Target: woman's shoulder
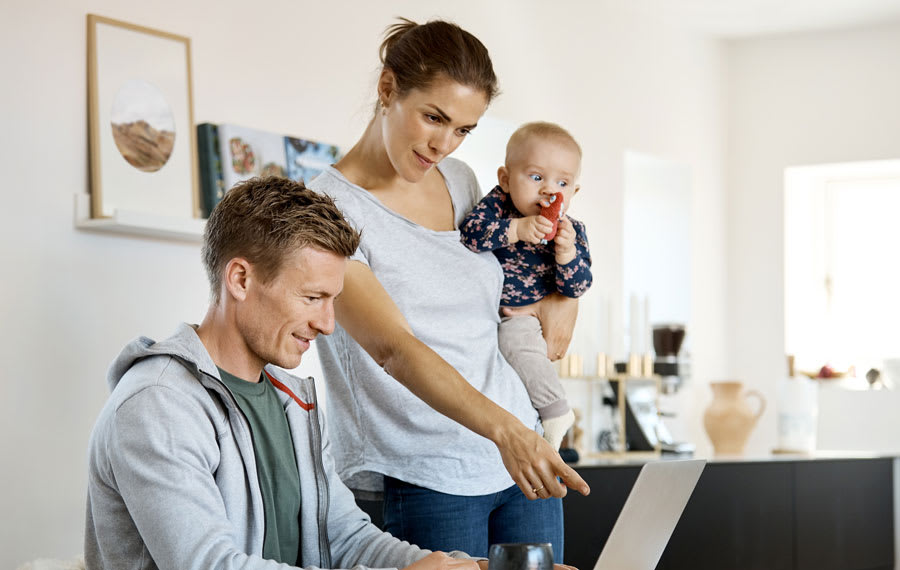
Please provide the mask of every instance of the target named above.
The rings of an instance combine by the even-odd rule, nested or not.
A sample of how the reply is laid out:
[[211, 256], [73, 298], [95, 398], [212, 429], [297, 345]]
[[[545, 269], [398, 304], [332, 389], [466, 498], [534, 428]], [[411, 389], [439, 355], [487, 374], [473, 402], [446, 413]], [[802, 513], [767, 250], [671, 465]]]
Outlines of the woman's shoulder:
[[349, 181], [336, 168], [330, 167], [323, 171], [308, 183], [307, 187], [318, 193], [326, 195], [332, 199], [337, 207], [348, 217], [353, 221], [364, 213], [371, 204], [372, 200], [366, 191]]
[[329, 166], [305, 185], [313, 191], [335, 197], [335, 195], [350, 194], [357, 188], [351, 183], [333, 167]]
[[[467, 214], [482, 197], [482, 192], [480, 188], [474, 171], [464, 161], [448, 157], [441, 161], [440, 170], [449, 188], [458, 212], [463, 215]], [[462, 221], [458, 218], [457, 225]]]
[[446, 179], [456, 182], [468, 183], [477, 186], [476, 176], [470, 166], [461, 160], [451, 157], [447, 157], [440, 162], [440, 171]]

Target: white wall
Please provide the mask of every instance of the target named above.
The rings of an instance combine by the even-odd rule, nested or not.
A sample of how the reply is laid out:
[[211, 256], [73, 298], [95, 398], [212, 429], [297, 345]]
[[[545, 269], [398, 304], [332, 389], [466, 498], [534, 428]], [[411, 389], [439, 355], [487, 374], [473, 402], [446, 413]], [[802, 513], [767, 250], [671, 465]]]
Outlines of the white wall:
[[885, 159], [900, 157], [900, 73], [896, 73], [900, 55], [900, 22], [849, 30], [772, 37], [736, 42], [729, 47], [728, 142], [729, 295], [731, 375], [764, 392], [771, 403], [747, 446], [750, 453], [767, 453], [775, 444], [775, 381], [786, 373], [784, 354], [783, 179], [786, 166]]
[[255, 3], [169, 0], [124, 3], [119, 0], [5, 0], [0, 11], [3, 135], [0, 144], [4, 204], [0, 211], [2, 278], [0, 301], [0, 452], [3, 458], [0, 483], [0, 567], [8, 568], [38, 556], [68, 557], [81, 551], [85, 483], [85, 450], [91, 426], [106, 397], [105, 368], [122, 345], [138, 334], [166, 336], [179, 320], [199, 321], [205, 309], [206, 285], [196, 244], [87, 233], [73, 228], [73, 194], [87, 190], [87, 155], [85, 14], [91, 12], [187, 36], [193, 40], [194, 120], [233, 123], [350, 145], [361, 131], [371, 109], [380, 33], [395, 14], [422, 20], [435, 16], [453, 19], [480, 37], [491, 50], [504, 92], [490, 113], [515, 123], [538, 118], [557, 121], [570, 128], [583, 144], [585, 158], [581, 192], [572, 210], [591, 230], [597, 289], [621, 299], [622, 156], [626, 148], [688, 163], [693, 173], [693, 250], [692, 254], [694, 371], [697, 384], [725, 372], [725, 203], [721, 181], [723, 122], [721, 49], [716, 43], [672, 29], [649, 14], [629, 12], [625, 2], [572, 3], [556, 12], [543, 1], [378, 2], [261, 0]]

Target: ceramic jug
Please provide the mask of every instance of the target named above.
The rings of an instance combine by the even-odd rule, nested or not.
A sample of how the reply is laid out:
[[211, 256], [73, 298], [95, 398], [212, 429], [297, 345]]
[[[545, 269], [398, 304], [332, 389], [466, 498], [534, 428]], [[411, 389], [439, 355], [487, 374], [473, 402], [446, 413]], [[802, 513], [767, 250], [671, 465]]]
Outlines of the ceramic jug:
[[[742, 391], [742, 382], [734, 381], [710, 382], [713, 393], [713, 400], [704, 413], [704, 427], [713, 445], [716, 455], [741, 455], [750, 434], [766, 407], [766, 400], [760, 393], [754, 390]], [[749, 396], [758, 399], [758, 408], [755, 412], [748, 401]]]

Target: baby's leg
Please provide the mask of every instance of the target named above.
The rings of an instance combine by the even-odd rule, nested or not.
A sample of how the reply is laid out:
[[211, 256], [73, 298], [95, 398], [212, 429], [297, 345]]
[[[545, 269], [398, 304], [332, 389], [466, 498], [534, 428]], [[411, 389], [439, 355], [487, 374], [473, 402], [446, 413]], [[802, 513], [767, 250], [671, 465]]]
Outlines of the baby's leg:
[[502, 317], [499, 332], [499, 345], [503, 355], [522, 380], [533, 405], [540, 415], [544, 429], [544, 436], [557, 450], [564, 435], [574, 422], [574, 415], [567, 402], [564, 390], [553, 365], [547, 356], [547, 348], [538, 319], [531, 316]]

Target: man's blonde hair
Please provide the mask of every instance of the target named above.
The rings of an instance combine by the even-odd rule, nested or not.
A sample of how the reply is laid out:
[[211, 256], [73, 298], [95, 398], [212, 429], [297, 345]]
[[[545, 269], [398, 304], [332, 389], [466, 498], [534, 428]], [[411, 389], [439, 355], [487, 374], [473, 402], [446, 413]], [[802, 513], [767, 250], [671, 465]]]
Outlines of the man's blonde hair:
[[202, 253], [211, 288], [212, 302], [218, 304], [222, 283], [223, 271], [228, 261], [236, 257], [243, 257], [258, 267], [264, 283], [275, 277], [281, 268], [284, 257], [299, 248], [311, 247], [345, 257], [351, 256], [358, 246], [360, 238], [358, 233], [347, 221], [331, 199], [306, 188], [303, 183], [277, 177], [250, 179], [236, 184], [215, 207], [206, 225]]
[[505, 161], [508, 164], [512, 155], [519, 148], [532, 137], [549, 138], [555, 139], [569, 145], [577, 151], [580, 160], [582, 157], [582, 151], [580, 146], [572, 135], [565, 129], [557, 124], [548, 122], [538, 121], [527, 123], [519, 127], [511, 136], [507, 144]]

